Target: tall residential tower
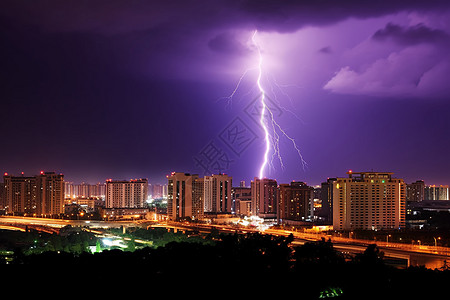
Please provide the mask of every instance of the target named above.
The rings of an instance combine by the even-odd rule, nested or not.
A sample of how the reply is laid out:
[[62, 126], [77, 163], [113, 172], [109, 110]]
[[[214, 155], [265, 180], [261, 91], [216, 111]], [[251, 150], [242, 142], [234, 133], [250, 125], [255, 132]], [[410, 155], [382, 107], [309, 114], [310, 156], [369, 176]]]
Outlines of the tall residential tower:
[[5, 209], [7, 213], [22, 214], [30, 214], [44, 216], [55, 216], [64, 212], [64, 175], [53, 172], [45, 172], [41, 171], [39, 175], [30, 177], [24, 176], [13, 176], [5, 173], [4, 178], [5, 202]]
[[204, 177], [204, 212], [223, 213], [232, 213], [232, 177], [225, 174], [212, 174], [214, 175]]
[[146, 201], [148, 197], [148, 180], [144, 179], [124, 180], [114, 181], [110, 179], [106, 181], [106, 193], [105, 202], [106, 208], [141, 208], [146, 206]]
[[252, 202], [251, 207], [252, 211], [252, 215], [264, 218], [276, 218], [277, 210], [277, 180], [265, 178], [261, 179], [255, 177], [253, 181], [251, 181], [251, 196]]
[[348, 171], [349, 178], [338, 178], [333, 183], [333, 228], [337, 230], [369, 229], [399, 229], [405, 227], [405, 211], [406, 185], [402, 179], [391, 178], [393, 173], [387, 172], [363, 172], [357, 173]]
[[290, 221], [312, 221], [314, 213], [313, 200], [313, 191], [314, 189], [303, 182], [291, 182], [291, 184], [280, 184], [279, 189], [277, 218], [280, 223], [287, 223]]
[[178, 172], [172, 172], [170, 176], [167, 176], [168, 180], [168, 194], [167, 215], [169, 220], [181, 220], [186, 218], [199, 219], [203, 217], [204, 207], [203, 197], [204, 183], [204, 178], [199, 178], [197, 174], [193, 174]]

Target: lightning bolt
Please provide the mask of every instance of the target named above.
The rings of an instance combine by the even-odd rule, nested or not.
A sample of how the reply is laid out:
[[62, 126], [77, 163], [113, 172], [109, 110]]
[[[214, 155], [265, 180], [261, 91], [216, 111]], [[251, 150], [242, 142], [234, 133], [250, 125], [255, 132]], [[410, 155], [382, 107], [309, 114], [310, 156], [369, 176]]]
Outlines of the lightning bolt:
[[[265, 148], [262, 161], [259, 170], [259, 177], [260, 179], [264, 178], [264, 174], [267, 167], [269, 166], [273, 168], [273, 160], [277, 157], [280, 163], [282, 169], [284, 169], [284, 165], [279, 145], [281, 135], [289, 140], [299, 157], [304, 171], [307, 164], [305, 160], [304, 160], [299, 147], [294, 139], [288, 135], [275, 119], [274, 114], [266, 103], [267, 95], [262, 83], [263, 73], [263, 56], [259, 45], [256, 40], [258, 30], [255, 30], [252, 36], [251, 41], [257, 52], [258, 58], [258, 66], [247, 69], [240, 77], [230, 96], [220, 98], [228, 100], [228, 104], [230, 107], [234, 96], [238, 90], [244, 78], [248, 72], [256, 69], [258, 73], [256, 81], [256, 85], [260, 95], [261, 113], [259, 120], [259, 122], [264, 132], [264, 140]], [[272, 79], [267, 80], [271, 86], [271, 90], [274, 96], [274, 100], [280, 108], [293, 114], [297, 119], [301, 121], [297, 115], [283, 107], [279, 102], [274, 91], [275, 88], [283, 95], [287, 97], [292, 102], [291, 97], [283, 91], [283, 87], [294, 86], [296, 85], [279, 85], [272, 76]], [[271, 148], [273, 152], [271, 160], [268, 160]]]
[[258, 70], [257, 85], [259, 90], [261, 94], [261, 102], [262, 108], [261, 112], [260, 123], [263, 128], [265, 137], [265, 141], [266, 147], [263, 158], [263, 162], [261, 165], [259, 173], [259, 177], [261, 180], [264, 176], [264, 171], [268, 162], [268, 156], [270, 149], [270, 145], [269, 132], [266, 125], [265, 118], [265, 113], [267, 109], [270, 112], [265, 102], [266, 94], [265, 96], [265, 91], [261, 84], [262, 72], [262, 63], [263, 61], [260, 48], [255, 39], [257, 33], [256, 29], [252, 37], [252, 41], [255, 46], [257, 50], [258, 56]]
[[218, 101], [221, 100], [227, 100], [227, 106], [230, 107], [231, 107], [233, 99], [241, 84], [244, 78], [247, 74], [249, 72], [253, 70], [255, 68], [249, 68], [251, 69], [246, 69], [242, 75], [240, 77], [234, 89], [229, 96], [219, 98]]

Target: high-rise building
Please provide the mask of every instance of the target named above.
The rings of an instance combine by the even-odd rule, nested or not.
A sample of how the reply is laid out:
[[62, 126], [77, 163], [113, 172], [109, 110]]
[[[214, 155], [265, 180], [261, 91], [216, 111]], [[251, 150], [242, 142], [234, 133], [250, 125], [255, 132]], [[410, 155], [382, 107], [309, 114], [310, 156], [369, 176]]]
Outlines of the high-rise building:
[[438, 186], [434, 185], [428, 185], [430, 186], [425, 186], [424, 191], [424, 200], [449, 200], [449, 186], [447, 185], [442, 185]]
[[149, 195], [150, 195], [155, 199], [159, 198], [163, 198], [167, 197], [167, 185], [155, 184], [149, 184]]
[[106, 208], [141, 208], [146, 206], [146, 201], [148, 197], [148, 179], [140, 179], [116, 181], [110, 179], [106, 181], [106, 193], [105, 202]]
[[203, 218], [204, 202], [203, 204], [204, 183], [204, 179], [198, 177], [198, 174], [193, 174], [178, 172], [172, 172], [170, 176], [167, 176], [168, 180], [168, 190], [167, 215], [169, 220], [180, 220], [188, 218], [195, 219]]
[[106, 189], [106, 185], [103, 183], [91, 184], [83, 183], [79, 184], [75, 184], [72, 182], [65, 182], [65, 198], [94, 198], [92, 197], [100, 198], [105, 198]]
[[30, 177], [26, 176], [14, 176], [5, 174], [4, 178], [5, 194], [5, 209], [7, 213], [22, 214], [34, 214], [48, 216], [55, 216], [64, 212], [64, 175], [53, 172], [45, 172], [41, 171], [40, 175]]
[[212, 174], [214, 175], [204, 177], [204, 212], [223, 213], [232, 213], [232, 177], [225, 174]]
[[251, 206], [252, 211], [252, 215], [257, 216], [264, 218], [276, 218], [277, 210], [277, 180], [265, 178], [261, 179], [255, 177], [253, 181], [251, 181], [251, 194], [252, 202]]
[[65, 190], [65, 198], [76, 198], [75, 192], [74, 189], [74, 184], [75, 183], [66, 181], [64, 182]]
[[419, 180], [410, 184], [407, 184], [406, 189], [406, 201], [409, 202], [416, 202], [425, 200], [425, 184], [423, 180]]
[[243, 186], [245, 187], [239, 186], [241, 187], [233, 187], [232, 191], [232, 195], [234, 206], [234, 213], [238, 215], [246, 216], [250, 216], [251, 214], [251, 189], [252, 188]]
[[64, 188], [64, 174], [57, 174], [54, 172], [41, 172], [37, 177], [37, 188], [38, 186], [37, 195], [37, 209], [38, 209], [37, 213], [43, 215], [58, 215], [64, 212], [64, 201], [65, 197]]
[[0, 210], [5, 210], [6, 203], [5, 186], [3, 182], [1, 183], [0, 184]]
[[303, 182], [293, 182], [290, 184], [279, 184], [277, 218], [280, 223], [291, 221], [312, 221], [314, 213], [313, 196], [314, 188], [307, 185]]
[[13, 213], [16, 214], [32, 214], [37, 213], [37, 201], [36, 203], [37, 192], [36, 177], [32, 177], [18, 176], [9, 175], [5, 173], [4, 180], [4, 197], [5, 212], [9, 214]]
[[204, 215], [204, 199], [205, 195], [204, 193], [205, 179], [203, 178], [197, 178], [193, 180], [192, 199], [192, 214], [191, 218], [194, 219], [202, 219]]
[[323, 218], [323, 224], [332, 224], [333, 222], [333, 183], [338, 179], [334, 178], [328, 178], [326, 182], [322, 182], [321, 187], [321, 193], [320, 197], [321, 201], [321, 207], [320, 211], [318, 215], [319, 217]]
[[406, 186], [403, 180], [392, 178], [393, 173], [385, 172], [364, 172], [356, 173], [348, 171], [349, 178], [337, 178], [333, 185], [333, 227], [335, 230], [372, 229], [398, 229], [405, 227], [405, 210]]

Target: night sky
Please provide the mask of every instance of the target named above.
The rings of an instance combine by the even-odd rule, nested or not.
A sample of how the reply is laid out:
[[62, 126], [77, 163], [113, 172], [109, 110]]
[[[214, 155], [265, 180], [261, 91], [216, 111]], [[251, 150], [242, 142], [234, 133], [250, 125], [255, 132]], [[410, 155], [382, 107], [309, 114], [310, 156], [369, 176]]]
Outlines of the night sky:
[[[316, 185], [330, 177], [343, 177], [348, 170], [393, 172], [408, 183], [422, 178], [426, 184], [450, 184], [450, 1], [415, 1], [307, 0], [303, 1], [256, 0], [252, 1], [40, 1], [3, 0], [0, 4], [0, 66], [1, 132], [0, 171], [15, 174], [37, 175], [41, 170], [61, 172], [67, 181], [96, 183], [109, 179], [148, 178], [151, 183], [166, 183], [166, 175], [173, 171], [203, 174], [225, 172], [233, 176], [235, 186], [241, 179], [248, 183], [258, 174], [264, 149], [263, 132], [257, 121], [257, 52], [251, 40], [255, 29], [262, 57], [268, 104], [278, 123], [297, 144], [307, 165], [303, 166], [300, 157], [289, 139], [279, 136], [284, 169], [275, 155], [267, 176], [284, 183], [296, 180]], [[232, 93], [244, 73], [237, 90]]]

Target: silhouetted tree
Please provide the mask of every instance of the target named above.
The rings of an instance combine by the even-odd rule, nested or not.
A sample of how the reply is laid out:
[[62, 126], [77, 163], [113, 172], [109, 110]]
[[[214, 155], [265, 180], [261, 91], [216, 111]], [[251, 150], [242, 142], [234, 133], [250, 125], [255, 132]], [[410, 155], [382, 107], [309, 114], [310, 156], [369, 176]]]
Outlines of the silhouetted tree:
[[295, 253], [294, 255], [297, 268], [307, 267], [311, 267], [312, 264], [314, 267], [321, 266], [319, 265], [326, 266], [335, 265], [344, 263], [344, 258], [341, 253], [335, 250], [330, 240], [326, 241], [323, 237], [321, 241], [313, 242], [307, 242], [303, 245], [295, 248]]
[[380, 250], [376, 244], [370, 244], [363, 253], [359, 254], [356, 254], [354, 260], [356, 263], [360, 263], [366, 265], [380, 265], [384, 264], [383, 260], [384, 254], [384, 252], [380, 251]]

